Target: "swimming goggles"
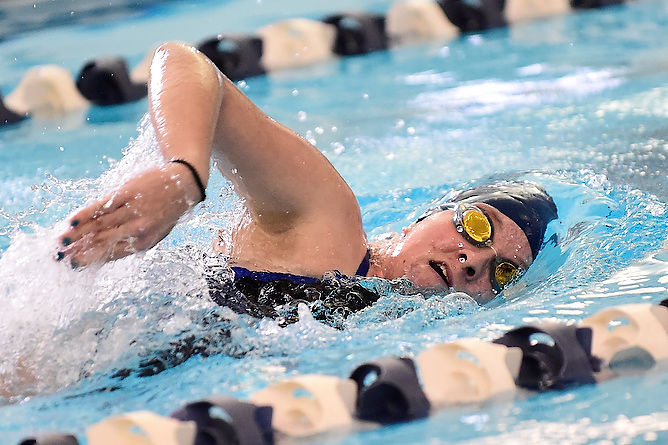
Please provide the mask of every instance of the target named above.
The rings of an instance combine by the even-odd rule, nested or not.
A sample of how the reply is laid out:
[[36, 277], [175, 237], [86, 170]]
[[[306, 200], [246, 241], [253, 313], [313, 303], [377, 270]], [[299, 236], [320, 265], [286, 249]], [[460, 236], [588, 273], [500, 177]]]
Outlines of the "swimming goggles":
[[[428, 211], [416, 221], [418, 222], [435, 213], [446, 210], [454, 210], [453, 221], [457, 231], [462, 235], [465, 240], [474, 246], [480, 248], [487, 247], [491, 247], [494, 233], [494, 228], [491, 220], [485, 211], [471, 204], [455, 203], [449, 203], [439, 206]], [[496, 261], [492, 263], [490, 277], [492, 288], [497, 294], [499, 292], [510, 283], [518, 278], [523, 272], [522, 268], [510, 261], [497, 256]]]
[[[494, 231], [493, 225], [491, 220], [485, 211], [473, 205], [465, 204], [456, 204], [453, 219], [456, 229], [469, 243], [479, 248], [486, 247], [491, 247]], [[491, 275], [490, 273], [492, 287], [497, 293], [510, 283], [521, 275], [522, 269], [510, 261], [501, 258], [497, 256], [496, 260], [492, 265]]]

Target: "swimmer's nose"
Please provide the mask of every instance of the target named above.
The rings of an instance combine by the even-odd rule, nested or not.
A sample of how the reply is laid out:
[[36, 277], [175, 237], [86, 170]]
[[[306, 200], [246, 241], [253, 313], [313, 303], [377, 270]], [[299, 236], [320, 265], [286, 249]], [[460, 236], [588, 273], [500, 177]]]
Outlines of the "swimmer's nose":
[[496, 257], [492, 249], [478, 249], [481, 251], [475, 252], [472, 251], [460, 252], [458, 258], [460, 274], [462, 281], [471, 284], [476, 283], [480, 281], [485, 282], [489, 282], [489, 274], [491, 261]]

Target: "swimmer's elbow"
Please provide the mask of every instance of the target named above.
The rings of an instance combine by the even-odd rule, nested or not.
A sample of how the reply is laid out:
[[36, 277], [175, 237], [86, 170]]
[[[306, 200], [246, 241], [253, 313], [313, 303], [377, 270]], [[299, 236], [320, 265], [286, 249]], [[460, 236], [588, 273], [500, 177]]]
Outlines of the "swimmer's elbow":
[[155, 50], [153, 58], [155, 65], [156, 59], [159, 65], [168, 60], [172, 64], [177, 63], [180, 61], [186, 61], [191, 62], [195, 59], [201, 59], [195, 63], [199, 63], [206, 62], [208, 59], [192, 45], [186, 43], [175, 41], [161, 43]]
[[202, 53], [194, 47], [185, 43], [173, 41], [166, 42], [157, 47], [154, 53], [150, 73], [151, 84], [157, 83], [162, 84], [166, 77], [174, 77], [179, 79], [179, 83], [190, 81], [195, 82], [208, 89], [213, 89], [222, 90], [222, 74], [214, 64]]

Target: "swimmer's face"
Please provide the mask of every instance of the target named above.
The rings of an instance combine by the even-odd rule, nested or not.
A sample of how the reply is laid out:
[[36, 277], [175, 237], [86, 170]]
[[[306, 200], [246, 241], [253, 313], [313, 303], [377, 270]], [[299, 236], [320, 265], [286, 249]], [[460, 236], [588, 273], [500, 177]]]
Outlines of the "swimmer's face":
[[436, 213], [404, 229], [401, 241], [393, 256], [393, 273], [396, 277], [403, 276], [419, 286], [441, 291], [451, 288], [458, 291], [463, 291], [476, 298], [479, 303], [486, 303], [494, 297], [491, 279], [495, 265], [500, 261], [509, 261], [525, 271], [533, 261], [528, 238], [516, 223], [493, 207], [482, 203], [474, 205], [486, 212], [494, 228], [491, 246], [476, 247], [458, 232], [453, 221], [454, 210], [447, 210]]

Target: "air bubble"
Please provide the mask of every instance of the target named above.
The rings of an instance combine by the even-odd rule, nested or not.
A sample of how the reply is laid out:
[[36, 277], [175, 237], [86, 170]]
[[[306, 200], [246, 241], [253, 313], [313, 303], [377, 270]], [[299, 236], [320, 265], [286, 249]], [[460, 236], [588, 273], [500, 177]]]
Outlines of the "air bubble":
[[459, 242], [461, 243], [458, 243], [458, 247], [461, 248], [465, 247], [464, 246], [463, 243]]
[[339, 155], [345, 151], [345, 147], [340, 143], [338, 142], [334, 142], [330, 144], [335, 154]]
[[464, 257], [459, 257], [459, 261], [460, 263], [464, 263], [466, 262], [466, 258]]
[[458, 231], [456, 232], [462, 233], [463, 231], [463, 227], [459, 226], [458, 226], [456, 230]]

